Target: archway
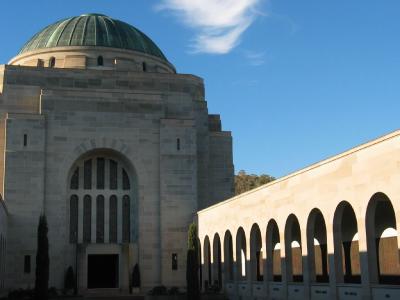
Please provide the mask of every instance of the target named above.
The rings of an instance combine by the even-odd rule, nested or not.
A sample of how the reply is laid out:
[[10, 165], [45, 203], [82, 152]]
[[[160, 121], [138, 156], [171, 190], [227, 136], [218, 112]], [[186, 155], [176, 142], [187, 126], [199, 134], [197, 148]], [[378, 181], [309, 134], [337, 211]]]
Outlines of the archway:
[[219, 236], [217, 232], [214, 236], [213, 243], [213, 278], [214, 280], [213, 285], [215, 285], [219, 290], [221, 287], [222, 282], [221, 257], [221, 244]]
[[245, 280], [247, 276], [246, 267], [246, 261], [247, 257], [246, 250], [246, 240], [245, 233], [242, 227], [240, 227], [237, 232], [236, 239], [236, 260], [237, 278], [240, 280]]
[[327, 239], [325, 220], [320, 210], [316, 208], [311, 211], [311, 212], [308, 218], [307, 225], [307, 241], [308, 253], [309, 261], [308, 259], [310, 277], [312, 282], [329, 282], [328, 267]]
[[[118, 245], [123, 244], [136, 244], [138, 237], [138, 192], [137, 175], [132, 165], [125, 156], [111, 149], [94, 149], [83, 154], [73, 163], [68, 173], [66, 185], [67, 195], [66, 215], [69, 222], [69, 243], [76, 245], [76, 260], [80, 265], [74, 266], [78, 270], [86, 270], [79, 275], [82, 283], [87, 282], [82, 288], [120, 288], [120, 285], [129, 280], [126, 276], [119, 278], [119, 270], [123, 264], [132, 271], [134, 264], [138, 262], [138, 257], [134, 258], [123, 252], [118, 253], [110, 244]], [[99, 263], [101, 259], [105, 261], [102, 272], [99, 272]], [[86, 244], [84, 248], [77, 246], [80, 244]]]
[[300, 226], [297, 217], [291, 213], [286, 222], [285, 231], [285, 256], [286, 262], [287, 278], [288, 282], [302, 282], [303, 280], [302, 250], [301, 247], [301, 237]]
[[228, 281], [232, 281], [234, 280], [234, 276], [233, 267], [234, 267], [233, 260], [233, 245], [232, 236], [229, 230], [228, 229], [225, 233], [224, 240], [224, 267], [225, 279]]
[[281, 256], [280, 237], [279, 233], [278, 226], [275, 220], [271, 219], [267, 226], [266, 238], [267, 264], [267, 271], [268, 281], [274, 281], [278, 282], [282, 281], [282, 273], [281, 264], [282, 266]]
[[210, 237], [206, 236], [204, 242], [203, 252], [204, 258], [204, 288], [207, 290], [210, 286], [212, 283], [212, 272], [211, 255], [211, 251], [209, 238]]
[[251, 280], [254, 281], [263, 281], [264, 272], [263, 268], [263, 264], [262, 245], [261, 232], [259, 227], [256, 223], [252, 227], [250, 235], [250, 251], [251, 273]]
[[396, 216], [390, 199], [383, 193], [380, 192], [373, 195], [369, 202], [366, 215], [366, 225], [367, 243], [369, 267], [370, 279], [372, 283], [389, 284], [400, 285], [400, 267], [399, 263], [398, 236], [396, 224]]
[[360, 268], [360, 261], [358, 239], [358, 233], [357, 220], [352, 206], [347, 201], [342, 201], [338, 206], [335, 211], [333, 228], [334, 232], [336, 277], [338, 283], [361, 283]]

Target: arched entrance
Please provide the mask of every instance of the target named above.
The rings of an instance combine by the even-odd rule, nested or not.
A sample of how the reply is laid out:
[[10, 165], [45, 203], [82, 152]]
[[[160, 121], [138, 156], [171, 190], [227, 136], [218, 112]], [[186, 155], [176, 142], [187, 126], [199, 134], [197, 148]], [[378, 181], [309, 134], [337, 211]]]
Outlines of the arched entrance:
[[81, 288], [95, 289], [108, 288], [129, 288], [129, 276], [137, 259], [138, 252], [137, 245], [138, 220], [137, 213], [137, 177], [133, 168], [126, 158], [114, 151], [105, 149], [97, 149], [89, 152], [81, 156], [72, 166], [69, 174], [68, 187], [67, 214], [69, 221], [69, 244], [75, 244], [76, 250], [76, 260], [75, 267], [78, 271], [79, 284]]
[[366, 217], [366, 225], [367, 241], [369, 268], [371, 282], [375, 284], [391, 284], [400, 285], [400, 268], [399, 261], [398, 238], [395, 213], [390, 199], [383, 193], [376, 193], [370, 200], [368, 205]]
[[310, 277], [312, 282], [329, 282], [328, 267], [327, 239], [326, 228], [324, 217], [319, 209], [315, 208], [311, 212], [308, 218], [307, 225], [307, 242], [309, 262], [309, 269]]
[[233, 245], [232, 236], [229, 230], [227, 230], [224, 237], [224, 269], [225, 277], [226, 281], [233, 281], [234, 279], [234, 266], [233, 261], [234, 263], [233, 256]]
[[335, 211], [333, 228], [334, 232], [336, 277], [338, 283], [361, 283], [360, 266], [360, 260], [358, 240], [358, 233], [357, 220], [352, 206], [347, 201], [342, 201], [338, 206]]
[[278, 282], [282, 281], [281, 255], [280, 238], [279, 233], [278, 226], [275, 220], [271, 219], [267, 225], [266, 240], [267, 262], [267, 267], [268, 281], [273, 281]]
[[303, 267], [302, 260], [301, 237], [300, 226], [296, 216], [292, 214], [288, 218], [286, 222], [285, 231], [285, 249], [287, 277], [288, 282], [303, 282]]
[[221, 288], [222, 280], [221, 259], [221, 244], [219, 235], [217, 233], [214, 235], [213, 244], [213, 274], [214, 282], [213, 284], [219, 289]]
[[252, 227], [250, 235], [250, 248], [251, 276], [251, 280], [254, 281], [263, 281], [264, 272], [263, 268], [263, 264], [262, 245], [261, 232], [258, 225], [254, 224]]
[[236, 268], [238, 273], [237, 276], [238, 280], [242, 281], [246, 280], [247, 274], [246, 266], [247, 262], [246, 240], [245, 233], [242, 227], [240, 227], [237, 232], [236, 239]]

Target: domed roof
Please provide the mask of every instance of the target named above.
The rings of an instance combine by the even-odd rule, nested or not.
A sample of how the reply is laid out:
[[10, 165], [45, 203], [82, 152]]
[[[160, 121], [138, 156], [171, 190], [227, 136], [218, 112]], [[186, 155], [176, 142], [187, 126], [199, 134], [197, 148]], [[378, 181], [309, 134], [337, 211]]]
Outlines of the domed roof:
[[160, 58], [167, 61], [166, 57], [154, 42], [143, 33], [134, 27], [126, 23], [101, 14], [86, 14], [62, 20], [48, 26], [31, 38], [22, 48], [19, 54], [46, 48], [73, 46], [93, 46], [108, 47], [138, 51], [144, 53]]

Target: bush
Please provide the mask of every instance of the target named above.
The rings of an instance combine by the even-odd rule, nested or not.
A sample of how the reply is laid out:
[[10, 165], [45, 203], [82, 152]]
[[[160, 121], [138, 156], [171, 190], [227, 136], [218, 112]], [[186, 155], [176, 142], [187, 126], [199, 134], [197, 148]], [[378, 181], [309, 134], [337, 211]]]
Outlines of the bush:
[[19, 290], [14, 290], [9, 292], [8, 297], [8, 299], [13, 300], [20, 300], [29, 299], [33, 299], [34, 295], [34, 291], [31, 289], [17, 289]]
[[74, 273], [72, 266], [69, 266], [67, 270], [65, 275], [64, 288], [66, 291], [70, 290], [75, 289], [75, 283], [76, 285]]
[[165, 295], [169, 294], [167, 292], [167, 288], [164, 286], [157, 286], [155, 287], [147, 293], [149, 294], [147, 295], [154, 295], [158, 296], [161, 295]]
[[197, 229], [196, 224], [192, 223], [189, 228], [188, 235], [188, 239], [187, 262], [186, 276], [187, 286], [187, 291], [188, 299], [193, 300], [199, 299], [199, 284], [198, 271], [199, 267], [198, 262], [198, 250], [197, 233]]
[[141, 284], [140, 273], [139, 267], [138, 264], [135, 264], [132, 275], [132, 287], [137, 288], [139, 288]]
[[168, 293], [167, 291], [168, 295], [180, 295], [181, 293], [178, 287], [171, 287], [168, 291]]
[[49, 246], [47, 234], [48, 233], [47, 220], [45, 215], [41, 215], [39, 221], [37, 241], [36, 267], [35, 290], [35, 300], [48, 300], [48, 292], [49, 270]]

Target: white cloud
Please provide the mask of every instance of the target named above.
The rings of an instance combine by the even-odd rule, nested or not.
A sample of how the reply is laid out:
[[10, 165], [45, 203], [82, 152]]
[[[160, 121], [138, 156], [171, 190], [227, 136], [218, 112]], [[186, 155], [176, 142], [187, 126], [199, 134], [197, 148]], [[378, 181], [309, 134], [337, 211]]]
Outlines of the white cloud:
[[207, 53], [224, 54], [228, 53], [239, 44], [242, 35], [249, 27], [260, 13], [256, 10], [256, 6], [263, 0], [161, 0], [161, 4], [156, 7], [160, 10], [170, 11], [174, 13], [188, 26], [198, 31], [193, 41], [193, 52], [200, 53]]
[[246, 59], [251, 66], [260, 66], [264, 64], [265, 62], [265, 52], [259, 52], [249, 51], [245, 51], [244, 54]]

